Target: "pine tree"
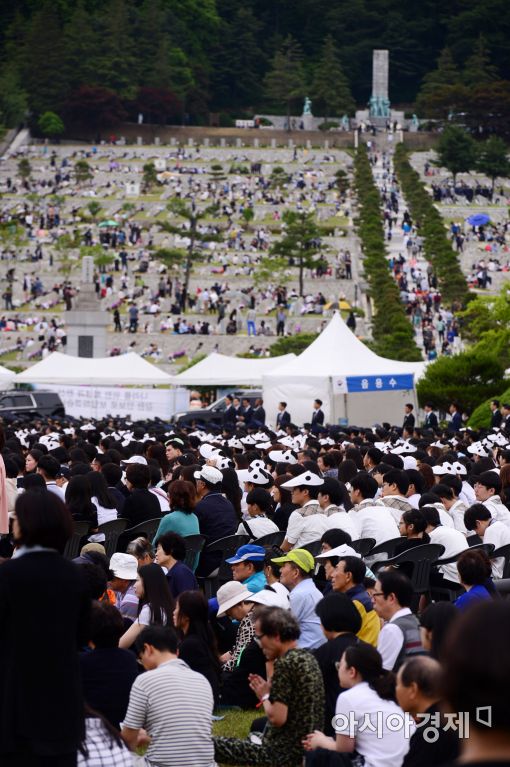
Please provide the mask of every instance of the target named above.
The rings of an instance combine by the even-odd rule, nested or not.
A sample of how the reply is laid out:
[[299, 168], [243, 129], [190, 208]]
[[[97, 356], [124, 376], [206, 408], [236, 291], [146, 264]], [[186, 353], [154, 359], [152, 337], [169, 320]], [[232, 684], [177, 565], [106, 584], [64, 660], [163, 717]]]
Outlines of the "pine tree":
[[319, 101], [319, 106], [324, 109], [324, 121], [326, 122], [331, 115], [340, 116], [346, 113], [353, 114], [355, 110], [355, 103], [352, 97], [348, 81], [343, 71], [336, 46], [331, 35], [327, 35], [324, 41], [320, 60], [315, 69], [311, 93], [313, 99]]
[[54, 3], [49, 0], [42, 5], [34, 14], [27, 32], [23, 72], [23, 83], [28, 93], [30, 107], [37, 115], [47, 110], [58, 111], [67, 90], [64, 65], [65, 55], [62, 32], [59, 19], [56, 12]]
[[71, 92], [83, 85], [100, 85], [97, 75], [97, 62], [101, 42], [94, 29], [93, 22], [91, 15], [85, 8], [83, 0], [78, 0], [71, 17], [64, 29], [65, 47], [66, 78]]
[[303, 297], [304, 289], [304, 270], [316, 268], [320, 254], [325, 248], [321, 244], [322, 233], [317, 224], [313, 213], [290, 211], [284, 213], [282, 217], [286, 227], [283, 237], [273, 245], [270, 252], [271, 256], [288, 259], [288, 265], [297, 267], [299, 275], [299, 294]]
[[304, 69], [302, 62], [302, 53], [300, 44], [289, 34], [280, 50], [277, 51], [272, 60], [272, 67], [265, 77], [265, 85], [268, 97], [278, 102], [286, 105], [287, 127], [290, 131], [290, 115], [292, 102], [299, 98], [303, 98], [306, 90]]
[[510, 164], [507, 147], [505, 141], [501, 138], [496, 136], [492, 136], [479, 147], [476, 169], [488, 176], [491, 180], [491, 189], [493, 194], [496, 178], [506, 178], [510, 177]]
[[428, 73], [424, 79], [416, 101], [416, 108], [419, 113], [428, 117], [437, 117], [446, 118], [460, 104], [464, 102], [466, 95], [466, 90], [462, 82], [462, 76], [455, 62], [450, 49], [446, 47], [442, 51], [437, 61], [436, 69]]
[[499, 79], [497, 68], [491, 64], [490, 54], [485, 37], [480, 35], [474, 46], [473, 52], [470, 57], [466, 60], [463, 72], [463, 77], [464, 83], [468, 86], [478, 86], [490, 83]]
[[452, 125], [447, 127], [441, 135], [436, 147], [437, 160], [435, 164], [440, 167], [444, 167], [452, 173], [454, 183], [455, 185], [457, 173], [463, 173], [472, 171], [476, 164], [476, 144], [469, 134], [459, 126]]
[[122, 98], [129, 99], [134, 97], [136, 92], [136, 60], [134, 52], [133, 27], [133, 21], [134, 13], [133, 0], [110, 0], [101, 16], [99, 33], [102, 44], [101, 53], [97, 63], [97, 77], [102, 86], [112, 90]]

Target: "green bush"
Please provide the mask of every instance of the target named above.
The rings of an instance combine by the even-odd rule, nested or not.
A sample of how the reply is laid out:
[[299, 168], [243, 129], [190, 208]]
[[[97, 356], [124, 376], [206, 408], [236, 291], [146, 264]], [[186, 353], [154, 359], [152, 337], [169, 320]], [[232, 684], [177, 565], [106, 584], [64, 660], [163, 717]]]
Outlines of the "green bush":
[[317, 339], [317, 334], [313, 333], [301, 333], [287, 337], [282, 337], [269, 346], [269, 351], [271, 356], [274, 357], [292, 353], [298, 355], [306, 349], [313, 341]]
[[324, 131], [328, 131], [330, 130], [339, 128], [339, 123], [337, 122], [331, 121], [327, 121], [319, 124], [319, 130]]
[[260, 126], [268, 127], [273, 126], [273, 125], [272, 121], [265, 117], [261, 117], [260, 116], [259, 121]]
[[435, 408], [446, 411], [451, 401], [458, 401], [464, 411], [472, 412], [484, 401], [498, 396], [502, 386], [505, 368], [496, 354], [470, 350], [451, 357], [441, 357], [427, 367], [424, 377], [418, 381], [417, 386], [418, 399], [421, 405], [429, 401]]
[[497, 399], [502, 403], [510, 401], [510, 388], [507, 388], [503, 393], [492, 396], [473, 410], [468, 422], [468, 426], [474, 429], [488, 428], [490, 427], [492, 412], [490, 409], [490, 403], [492, 399]]

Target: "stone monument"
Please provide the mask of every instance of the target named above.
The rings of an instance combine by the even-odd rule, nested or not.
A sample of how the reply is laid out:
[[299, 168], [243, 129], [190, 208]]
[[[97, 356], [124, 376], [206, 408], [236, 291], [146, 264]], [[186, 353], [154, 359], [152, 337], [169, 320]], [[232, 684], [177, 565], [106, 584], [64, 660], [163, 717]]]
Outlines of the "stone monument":
[[372, 93], [369, 104], [371, 118], [378, 118], [391, 119], [388, 85], [389, 73], [389, 50], [373, 50], [372, 81]]
[[73, 302], [73, 309], [65, 313], [65, 320], [67, 328], [67, 336], [66, 353], [73, 356], [92, 358], [107, 356], [106, 332], [111, 320], [110, 315], [102, 309], [101, 303], [95, 291], [93, 275], [94, 275], [94, 262], [92, 257], [87, 256], [82, 259], [82, 276], [80, 292]]
[[303, 112], [301, 118], [301, 122], [304, 130], [313, 130], [313, 117], [311, 109], [312, 105], [311, 101], [307, 96], [304, 101]]

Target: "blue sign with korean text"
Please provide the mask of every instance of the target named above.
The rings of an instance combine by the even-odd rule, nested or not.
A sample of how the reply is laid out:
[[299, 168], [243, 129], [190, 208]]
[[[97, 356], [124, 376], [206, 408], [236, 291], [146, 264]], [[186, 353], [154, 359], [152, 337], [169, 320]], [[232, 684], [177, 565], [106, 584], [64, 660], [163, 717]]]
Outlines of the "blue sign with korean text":
[[406, 390], [413, 389], [413, 374], [405, 374], [401, 375], [362, 376], [347, 377], [347, 391], [350, 393], [364, 392], [387, 391]]

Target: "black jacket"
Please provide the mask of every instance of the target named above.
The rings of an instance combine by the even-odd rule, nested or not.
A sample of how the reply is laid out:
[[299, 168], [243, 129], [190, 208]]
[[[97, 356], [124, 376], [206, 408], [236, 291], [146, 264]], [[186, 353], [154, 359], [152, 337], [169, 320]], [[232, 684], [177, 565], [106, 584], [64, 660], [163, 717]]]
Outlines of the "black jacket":
[[104, 715], [117, 730], [125, 716], [129, 699], [130, 689], [139, 672], [138, 666], [134, 653], [120, 648], [98, 648], [94, 650], [81, 653], [80, 660], [84, 699], [89, 706]]
[[[206, 539], [206, 545], [221, 538], [235, 534], [239, 523], [232, 503], [218, 492], [211, 492], [199, 501], [194, 510], [199, 522], [200, 532]], [[207, 553], [203, 551], [201, 555], [196, 575], [204, 577], [208, 575], [221, 563], [221, 552]]]
[[283, 429], [291, 423], [291, 417], [289, 412], [285, 410], [285, 411], [277, 413], [277, 427]]
[[148, 520], [157, 518], [162, 516], [161, 507], [156, 495], [145, 489], [134, 489], [126, 499], [121, 516], [129, 520], [127, 527], [130, 528]]
[[22, 742], [27, 750], [37, 755], [55, 756], [74, 753], [84, 735], [83, 701], [77, 649], [85, 643], [90, 602], [85, 581], [79, 567], [53, 551], [40, 551], [26, 554], [0, 565], [0, 764], [3, 763], [2, 754], [16, 753]]

